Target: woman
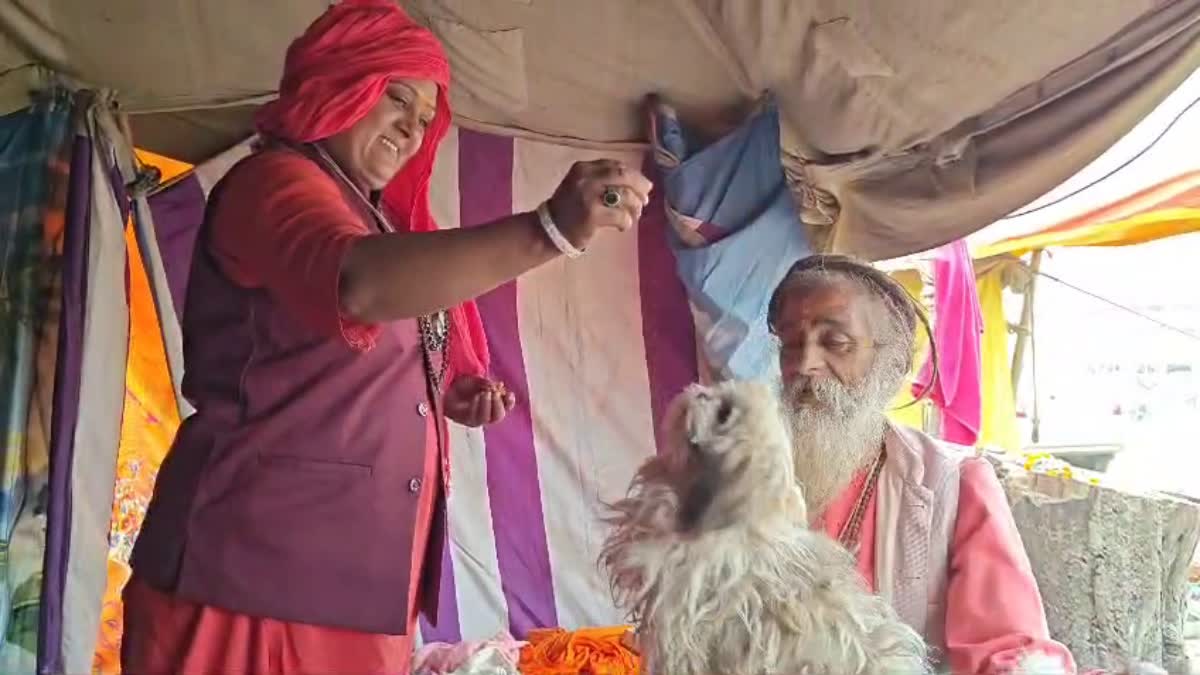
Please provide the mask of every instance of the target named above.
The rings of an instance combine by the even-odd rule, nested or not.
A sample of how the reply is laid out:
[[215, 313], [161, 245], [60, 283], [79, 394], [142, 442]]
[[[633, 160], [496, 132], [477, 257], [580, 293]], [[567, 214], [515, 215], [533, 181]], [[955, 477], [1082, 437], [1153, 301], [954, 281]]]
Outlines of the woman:
[[469, 427], [500, 422], [516, 402], [501, 384], [486, 378], [489, 354], [473, 298], [560, 255], [578, 256], [601, 229], [629, 230], [638, 220], [651, 186], [638, 172], [611, 161], [578, 164], [542, 208], [477, 227], [439, 231], [429, 213], [427, 193], [435, 150], [450, 124], [447, 59], [433, 35], [410, 20], [391, 0], [347, 0], [329, 9], [289, 48], [278, 100], [263, 109], [257, 121], [265, 146], [230, 171], [211, 195], [191, 273], [184, 322], [186, 371], [184, 391], [198, 411], [182, 425], [161, 473], [133, 559], [134, 576], [126, 592], [125, 672], [134, 673], [407, 673], [416, 616], [423, 609], [434, 622], [448, 474], [444, 416]]

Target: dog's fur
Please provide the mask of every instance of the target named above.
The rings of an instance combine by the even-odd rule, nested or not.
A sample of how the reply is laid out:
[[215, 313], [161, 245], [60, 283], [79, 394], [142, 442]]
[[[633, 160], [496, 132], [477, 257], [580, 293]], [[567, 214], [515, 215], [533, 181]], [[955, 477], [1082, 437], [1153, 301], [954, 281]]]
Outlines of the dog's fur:
[[731, 381], [712, 387], [692, 386], [672, 403], [663, 429], [669, 449], [640, 468], [626, 498], [613, 505], [609, 522], [614, 526], [600, 557], [617, 601], [638, 626], [638, 641], [647, 670], [655, 675], [897, 675], [929, 672], [925, 645], [917, 633], [901, 622], [887, 602], [865, 590], [848, 551], [826, 536], [808, 529], [804, 498], [795, 479], [790, 444], [775, 395], [765, 384]]

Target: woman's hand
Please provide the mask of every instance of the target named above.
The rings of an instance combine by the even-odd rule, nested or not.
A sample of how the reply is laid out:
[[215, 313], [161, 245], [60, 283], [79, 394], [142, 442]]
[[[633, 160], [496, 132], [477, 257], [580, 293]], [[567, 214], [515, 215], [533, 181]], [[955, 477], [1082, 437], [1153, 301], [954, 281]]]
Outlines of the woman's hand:
[[450, 385], [443, 397], [445, 414], [450, 419], [463, 426], [476, 427], [499, 422], [512, 410], [516, 402], [515, 395], [507, 390], [504, 384], [473, 375], [463, 375], [455, 379]]
[[[575, 163], [549, 201], [550, 212], [559, 229], [576, 248], [585, 249], [598, 230], [609, 228], [624, 232], [635, 226], [640, 219], [642, 211], [648, 202], [652, 184], [640, 171], [627, 167], [618, 160], [596, 160]], [[610, 190], [620, 196], [616, 206], [605, 205], [604, 196]]]
[[[549, 238], [533, 212], [511, 215], [481, 226], [446, 228], [431, 232], [397, 232], [358, 237], [342, 259], [338, 285], [340, 308], [346, 317], [365, 323], [378, 323], [423, 316], [479, 296], [543, 264], [560, 257], [563, 253]], [[613, 160], [599, 160], [574, 164], [549, 201], [549, 211], [559, 231], [577, 248], [585, 249], [597, 231], [603, 228], [629, 230], [636, 224], [648, 200], [651, 184], [640, 172]], [[610, 189], [619, 197], [613, 206], [606, 206], [603, 195]], [[323, 196], [302, 208], [321, 208]]]

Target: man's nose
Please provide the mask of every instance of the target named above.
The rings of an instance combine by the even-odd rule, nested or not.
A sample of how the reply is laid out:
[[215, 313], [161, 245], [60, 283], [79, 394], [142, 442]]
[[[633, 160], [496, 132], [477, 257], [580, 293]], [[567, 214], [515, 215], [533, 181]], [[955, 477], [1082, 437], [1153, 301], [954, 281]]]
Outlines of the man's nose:
[[781, 367], [785, 375], [794, 376], [810, 377], [823, 373], [825, 366], [824, 358], [820, 355], [819, 350], [811, 347], [802, 347], [792, 351], [792, 357]]
[[820, 374], [824, 371], [825, 361], [820, 350], [811, 346], [806, 346], [802, 350], [799, 356], [798, 366], [800, 374], [809, 377]]

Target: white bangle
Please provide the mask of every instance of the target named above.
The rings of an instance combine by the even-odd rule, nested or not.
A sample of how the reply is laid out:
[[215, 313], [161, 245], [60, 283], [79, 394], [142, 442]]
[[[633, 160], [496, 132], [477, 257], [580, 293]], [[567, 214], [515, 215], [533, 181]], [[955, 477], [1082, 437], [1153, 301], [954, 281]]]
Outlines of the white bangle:
[[538, 206], [536, 211], [539, 222], [545, 233], [557, 249], [568, 258], [579, 258], [585, 251], [574, 246], [561, 232], [554, 221], [549, 209], [549, 202], [547, 201]]

